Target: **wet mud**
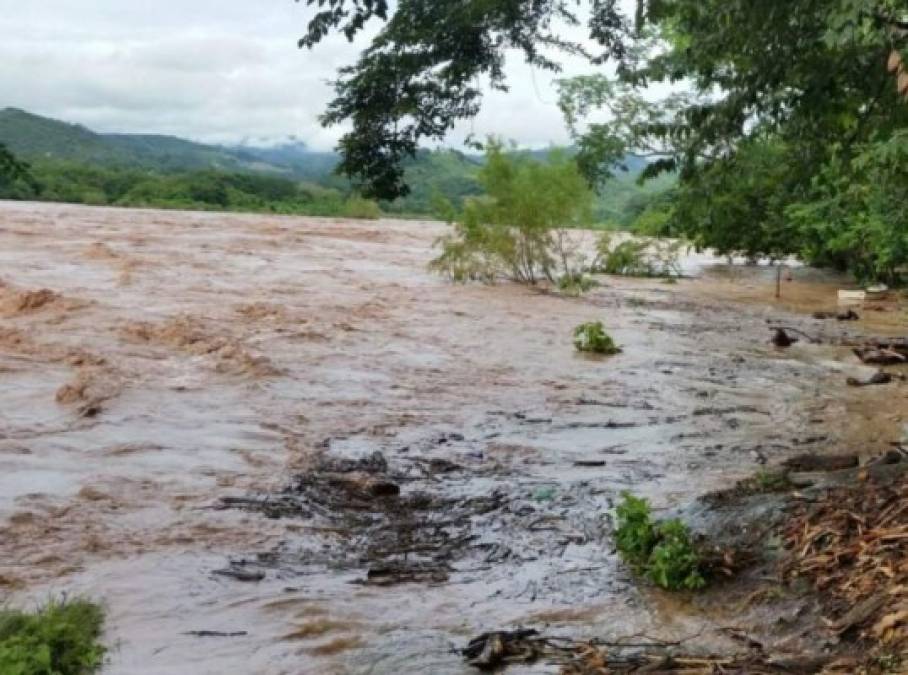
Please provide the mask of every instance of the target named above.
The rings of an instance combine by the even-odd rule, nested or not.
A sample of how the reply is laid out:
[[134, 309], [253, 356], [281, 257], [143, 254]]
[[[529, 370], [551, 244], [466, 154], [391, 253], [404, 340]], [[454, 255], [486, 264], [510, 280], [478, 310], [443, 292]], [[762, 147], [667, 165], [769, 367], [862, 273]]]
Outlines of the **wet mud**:
[[[881, 324], [813, 318], [835, 304], [835, 283], [794, 276], [800, 303], [773, 302], [774, 279], [757, 273], [745, 280], [701, 257], [686, 264], [699, 278], [670, 285], [654, 280], [603, 278], [603, 285], [579, 300], [516, 286], [453, 286], [425, 272], [440, 224], [394, 221], [364, 222], [1, 203], [0, 216], [0, 593], [8, 602], [27, 603], [63, 591], [90, 594], [108, 606], [111, 673], [249, 672], [254, 673], [473, 673], [460, 652], [474, 635], [520, 627], [578, 639], [646, 635], [665, 642], [691, 638], [718, 650], [734, 644], [721, 611], [644, 588], [612, 551], [610, 509], [625, 489], [650, 498], [659, 510], [677, 509], [766, 467], [806, 453], [870, 456], [902, 438], [907, 387], [902, 379], [867, 388], [846, 387], [846, 377], [868, 380], [879, 367], [863, 364], [846, 342], [899, 331], [896, 309]], [[569, 338], [575, 324], [601, 319], [625, 352], [606, 359], [575, 355]], [[781, 350], [769, 342], [777, 325], [815, 336]], [[558, 672], [544, 661], [514, 672]]]

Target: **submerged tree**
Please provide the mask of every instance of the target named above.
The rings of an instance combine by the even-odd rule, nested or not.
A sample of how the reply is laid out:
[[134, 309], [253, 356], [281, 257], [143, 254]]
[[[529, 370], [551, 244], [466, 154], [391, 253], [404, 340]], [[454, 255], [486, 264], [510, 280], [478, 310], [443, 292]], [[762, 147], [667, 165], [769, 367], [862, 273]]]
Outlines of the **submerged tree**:
[[546, 163], [505, 151], [501, 143], [493, 139], [488, 144], [485, 163], [479, 173], [479, 180], [486, 194], [468, 199], [459, 212], [447, 201], [439, 205], [441, 213], [454, 227], [454, 232], [440, 239], [441, 254], [431, 264], [431, 268], [457, 281], [478, 280], [492, 283], [500, 275], [522, 283], [534, 284], [543, 278], [552, 281], [582, 283], [581, 260], [564, 228], [588, 226], [591, 221], [593, 193], [573, 162], [562, 154], [554, 153]]

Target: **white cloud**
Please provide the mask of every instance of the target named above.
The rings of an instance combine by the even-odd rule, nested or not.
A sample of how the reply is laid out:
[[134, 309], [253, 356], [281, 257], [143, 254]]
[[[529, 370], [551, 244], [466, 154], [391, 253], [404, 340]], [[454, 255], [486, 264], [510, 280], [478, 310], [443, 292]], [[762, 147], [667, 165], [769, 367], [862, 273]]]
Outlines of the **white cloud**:
[[[342, 130], [321, 128], [317, 118], [333, 94], [327, 82], [340, 66], [353, 62], [365, 42], [349, 45], [342, 37], [334, 36], [312, 51], [296, 49], [311, 10], [290, 0], [167, 0], [128, 2], [121, 0], [44, 0], [40, 1], [0, 0], [0, 29], [5, 37], [0, 46], [0, 107], [13, 106], [88, 126], [99, 131], [167, 133], [209, 142], [232, 142], [247, 138], [277, 138], [295, 135], [317, 149], [331, 149]], [[550, 72], [532, 72], [515, 53], [508, 63], [510, 94], [488, 93], [481, 115], [473, 122], [460, 125], [446, 143], [457, 145], [471, 132], [480, 137], [494, 133], [534, 147], [566, 140]], [[588, 67], [572, 61], [567, 72], [584, 72]]]

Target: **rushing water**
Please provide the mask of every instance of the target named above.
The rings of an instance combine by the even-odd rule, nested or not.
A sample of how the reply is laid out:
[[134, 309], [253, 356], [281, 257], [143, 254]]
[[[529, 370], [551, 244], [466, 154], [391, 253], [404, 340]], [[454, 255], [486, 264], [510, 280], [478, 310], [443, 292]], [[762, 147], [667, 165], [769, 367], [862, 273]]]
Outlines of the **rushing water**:
[[[782, 303], [774, 304], [771, 270], [717, 267], [706, 257], [688, 259], [686, 269], [707, 273], [704, 279], [669, 285], [647, 280], [610, 279], [584, 299], [567, 299], [507, 284], [494, 287], [450, 285], [424, 271], [440, 225], [416, 222], [360, 222], [215, 214], [95, 209], [54, 205], [0, 204], [0, 519], [0, 589], [13, 603], [29, 603], [59, 592], [85, 593], [109, 608], [110, 673], [468, 673], [456, 650], [479, 631], [525, 625], [578, 637], [647, 634], [670, 638], [700, 633], [708, 641], [710, 621], [686, 606], [640, 590], [610, 550], [608, 510], [623, 489], [649, 496], [659, 508], [673, 507], [795, 453], [859, 447], [870, 453], [898, 437], [905, 385], [855, 396], [841, 386], [845, 374], [863, 370], [843, 349], [800, 344], [783, 353], [769, 346], [767, 320], [822, 335], [903, 327], [889, 314], [872, 324], [845, 327], [808, 319], [793, 310], [828, 308], [839, 280], [814, 280], [802, 269], [785, 285]], [[361, 458], [379, 450], [393, 466], [412, 472], [429, 459], [453, 461], [459, 468], [449, 475], [420, 474], [402, 488], [454, 500], [501, 494], [500, 510], [469, 518], [468, 542], [450, 564], [448, 580], [380, 586], [361, 584], [369, 561], [356, 559], [365, 533], [306, 518], [269, 519], [255, 512], [213, 509], [221, 498], [278, 492], [319, 456]], [[587, 320], [603, 320], [625, 353], [610, 359], [582, 358], [570, 346], [571, 327]], [[211, 572], [243, 559], [269, 560], [263, 581], [243, 583]], [[234, 635], [199, 638], [197, 630]], [[27, 294], [42, 289], [58, 294], [42, 298]], [[552, 672], [544, 664], [523, 672]]]

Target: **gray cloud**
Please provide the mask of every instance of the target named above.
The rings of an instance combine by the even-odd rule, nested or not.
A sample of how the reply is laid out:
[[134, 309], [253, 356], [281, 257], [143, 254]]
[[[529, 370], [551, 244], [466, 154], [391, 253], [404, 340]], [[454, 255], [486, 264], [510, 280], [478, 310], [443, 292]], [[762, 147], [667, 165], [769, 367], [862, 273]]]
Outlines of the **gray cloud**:
[[[0, 26], [5, 37], [0, 46], [0, 106], [13, 106], [82, 124], [100, 131], [168, 133], [209, 142], [235, 142], [245, 138], [272, 139], [295, 135], [316, 149], [331, 149], [342, 129], [323, 129], [316, 119], [332, 96], [328, 81], [339, 67], [354, 61], [364, 41], [352, 45], [334, 36], [314, 51], [297, 50], [296, 44], [311, 10], [290, 0], [151, 0], [128, 2], [121, 0], [46, 0], [24, 3], [19, 0], [0, 0]], [[533, 147], [566, 141], [550, 73], [532, 72], [515, 53], [508, 64], [511, 93], [488, 93], [482, 113], [476, 120], [459, 126], [446, 142], [455, 146], [471, 133], [481, 137], [493, 133]], [[568, 73], [588, 70], [582, 63], [569, 63]]]

